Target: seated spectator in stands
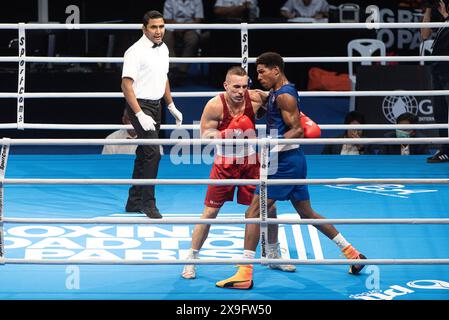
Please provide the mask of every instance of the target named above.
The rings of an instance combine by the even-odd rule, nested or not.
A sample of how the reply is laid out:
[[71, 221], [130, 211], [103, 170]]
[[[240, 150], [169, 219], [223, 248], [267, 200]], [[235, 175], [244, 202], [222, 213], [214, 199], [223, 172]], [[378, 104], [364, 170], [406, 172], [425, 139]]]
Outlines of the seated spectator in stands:
[[[322, 154], [329, 154], [352, 155], [359, 155], [368, 154], [367, 150], [369, 149], [367, 145], [341, 144], [329, 144], [324, 147]], [[353, 125], [365, 124], [365, 120], [364, 115], [356, 111], [352, 111], [346, 115], [344, 124]], [[363, 138], [363, 130], [358, 130], [348, 129], [343, 136], [337, 138]]]
[[[379, 154], [388, 155], [412, 155], [429, 154], [428, 145], [419, 145], [415, 144], [405, 145], [399, 145], [382, 145], [381, 149], [379, 150]], [[426, 137], [422, 134], [414, 130], [404, 129], [398, 129], [394, 131], [388, 132], [383, 136], [386, 138], [405, 138]], [[406, 112], [399, 116], [396, 120], [397, 124], [418, 124], [418, 117], [412, 113]]]
[[252, 21], [259, 17], [259, 11], [257, 0], [216, 0], [214, 10], [215, 15], [218, 20], [231, 21]]
[[281, 8], [281, 15], [288, 19], [291, 19], [299, 17], [312, 18], [318, 19], [327, 18], [329, 15], [329, 5], [326, 0], [287, 0]]
[[[136, 149], [138, 145], [105, 145], [102, 150], [102, 154], [135, 154]], [[137, 136], [136, 132], [132, 129], [121, 129], [114, 132], [107, 136], [106, 139], [135, 139]], [[122, 123], [127, 125], [131, 124], [126, 110], [125, 108], [122, 118]]]
[[[167, 24], [185, 23], [201, 23], [204, 18], [203, 5], [202, 0], [165, 0], [163, 12], [164, 19]], [[201, 30], [196, 30], [179, 29], [175, 30], [166, 30], [164, 40], [169, 50], [170, 57], [193, 57], [197, 56], [201, 37]], [[177, 75], [186, 76], [190, 64], [182, 64], [178, 65], [172, 64], [170, 66], [179, 70], [172, 70]]]

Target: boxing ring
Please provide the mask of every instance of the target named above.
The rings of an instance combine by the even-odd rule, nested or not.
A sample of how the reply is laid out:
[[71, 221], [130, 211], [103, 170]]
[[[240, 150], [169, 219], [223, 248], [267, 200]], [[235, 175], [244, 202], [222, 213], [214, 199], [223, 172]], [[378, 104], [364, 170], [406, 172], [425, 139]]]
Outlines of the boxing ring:
[[[210, 165], [201, 160], [201, 154], [192, 154], [180, 164], [174, 164], [172, 154], [162, 156], [158, 180], [130, 180], [134, 156], [116, 155], [9, 155], [10, 145], [51, 145], [158, 144], [184, 147], [231, 143], [224, 140], [181, 139], [131, 140], [80, 139], [3, 139], [0, 168], [1, 194], [0, 216], [1, 220], [0, 297], [4, 299], [141, 299], [166, 300], [229, 299], [244, 300], [353, 299], [358, 300], [449, 299], [449, 244], [447, 201], [449, 180], [447, 164], [426, 164], [424, 156], [307, 156], [310, 180], [269, 181], [262, 168], [260, 180], [208, 180]], [[227, 202], [216, 220], [200, 220], [207, 184], [260, 184], [262, 199], [269, 184], [309, 184], [313, 207], [329, 219], [325, 220], [300, 220], [288, 202], [278, 202], [278, 219], [270, 219], [261, 200], [261, 219], [244, 219], [245, 206]], [[121, 125], [77, 125], [24, 123], [25, 100], [31, 98], [112, 98], [123, 98], [122, 93], [25, 93], [25, 62], [122, 62], [123, 58], [70, 58], [26, 57], [24, 40], [17, 57], [1, 57], [0, 62], [18, 62], [18, 93], [0, 93], [0, 98], [17, 98], [17, 123], [0, 125], [4, 129], [116, 129], [126, 127]], [[244, 67], [256, 60], [248, 57], [248, 28], [362, 28], [365, 24], [304, 24], [242, 25], [173, 25], [168, 28], [211, 29], [242, 29], [242, 58], [172, 58], [171, 62], [241, 63]], [[281, 260], [271, 260], [261, 256], [265, 243], [259, 245], [256, 260], [241, 260], [245, 223], [261, 223], [261, 238], [266, 237], [267, 224], [280, 223], [279, 240], [284, 249]], [[267, 164], [267, 149], [276, 143], [293, 144], [396, 144], [449, 143], [447, 138], [382, 139], [293, 139], [286, 141], [262, 138], [255, 140], [234, 140], [236, 144], [257, 144], [261, 153], [261, 165]], [[151, 220], [139, 214], [124, 213], [129, 184], [157, 184], [158, 206], [165, 219]], [[311, 225], [335, 223], [345, 236], [369, 258], [360, 277], [347, 274], [347, 264], [359, 264], [360, 260], [345, 260], [332, 243]], [[213, 224], [209, 237], [200, 253], [200, 259], [189, 263], [199, 264], [197, 280], [185, 280], [180, 277], [195, 223]], [[255, 263], [254, 288], [248, 291], [226, 290], [214, 286], [215, 282], [230, 275], [233, 264]], [[25, 39], [25, 29], [139, 29], [141, 25], [78, 25], [0, 24], [0, 29], [18, 29], [20, 39]], [[320, 61], [422, 61], [449, 60], [449, 57], [420, 57], [363, 57], [285, 58], [285, 62]], [[448, 95], [449, 90], [427, 91], [303, 92], [303, 96], [423, 95]], [[448, 128], [448, 124], [408, 125], [320, 125], [321, 129], [427, 129]], [[297, 272], [288, 274], [267, 269], [267, 263], [297, 263]], [[444, 24], [380, 23], [378, 27], [403, 28], [433, 27]], [[219, 92], [173, 92], [173, 97], [210, 97]], [[198, 129], [195, 125], [172, 126], [163, 124], [162, 130]]]

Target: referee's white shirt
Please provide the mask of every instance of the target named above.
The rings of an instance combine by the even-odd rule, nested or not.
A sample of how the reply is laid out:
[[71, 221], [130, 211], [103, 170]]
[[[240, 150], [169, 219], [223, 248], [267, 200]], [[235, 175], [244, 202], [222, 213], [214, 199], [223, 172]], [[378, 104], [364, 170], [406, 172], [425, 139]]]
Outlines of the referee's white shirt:
[[158, 100], [162, 98], [165, 92], [167, 78], [167, 74], [169, 70], [169, 52], [167, 46], [164, 44], [153, 49], [153, 42], [144, 35], [125, 52], [123, 65], [122, 78], [126, 77], [133, 78], [133, 89], [137, 99]]

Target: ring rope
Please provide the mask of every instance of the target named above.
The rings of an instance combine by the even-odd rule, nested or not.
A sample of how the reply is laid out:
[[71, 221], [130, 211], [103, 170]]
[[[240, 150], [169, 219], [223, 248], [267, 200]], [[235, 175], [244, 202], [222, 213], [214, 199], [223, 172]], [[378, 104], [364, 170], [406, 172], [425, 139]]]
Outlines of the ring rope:
[[[158, 219], [138, 218], [46, 218], [24, 218], [4, 217], [1, 222], [15, 224], [159, 224], [163, 225], [170, 224], [176, 225], [193, 224], [218, 224], [222, 225], [233, 224], [260, 224], [260, 218], [232, 219], [217, 218], [213, 219], [189, 218], [166, 218]], [[265, 224], [289, 224], [312, 225], [341, 224], [346, 225], [362, 224], [366, 225], [375, 224], [390, 224], [407, 225], [449, 224], [449, 218], [398, 218], [400, 219], [374, 218], [344, 219], [302, 219], [266, 218]]]
[[[444, 96], [449, 95], [449, 90], [387, 90], [379, 91], [373, 90], [375, 91], [303, 91], [299, 92], [300, 96], [305, 97], [347, 97], [378, 96], [408, 96], [412, 95], [417, 96]], [[27, 99], [48, 98], [123, 98], [123, 92], [25, 92], [22, 96]], [[213, 97], [223, 92], [221, 91], [200, 91], [196, 92], [172, 92], [172, 97]], [[10, 92], [0, 92], [0, 98], [18, 98], [19, 94]]]
[[[368, 56], [366, 57], [288, 57], [284, 58], [284, 62], [289, 63], [328, 63], [359, 62], [401, 62], [442, 61], [449, 61], [449, 56]], [[20, 60], [31, 63], [123, 63], [124, 58], [120, 57], [57, 57], [35, 56], [27, 56], [20, 59], [19, 57], [11, 56], [0, 57], [0, 62], [17, 62]], [[214, 57], [189, 57], [177, 58], [173, 57], [168, 59], [172, 63], [235, 63], [237, 64], [242, 62], [242, 58]], [[257, 58], [248, 58], [247, 63], [255, 63]]]
[[[73, 145], [165, 145], [188, 146], [195, 145], [256, 145], [261, 144], [262, 139], [7, 139], [3, 138], [0, 140], [2, 145]], [[449, 138], [312, 138], [290, 139], [278, 139], [270, 138], [269, 140], [271, 145], [284, 145], [301, 144], [305, 145], [324, 144], [390, 144], [394, 145], [399, 144], [449, 144]]]
[[180, 259], [174, 260], [170, 259], [152, 260], [121, 260], [99, 259], [53, 259], [55, 260], [33, 259], [0, 258], [0, 264], [37, 264], [50, 265], [65, 264], [88, 265], [92, 264], [101, 265], [182, 265], [186, 264], [205, 265], [254, 264], [284, 264], [307, 265], [432, 265], [436, 264], [441, 265], [449, 265], [449, 259], [366, 259], [362, 260], [358, 259], [328, 259], [312, 260], [290, 259], [226, 259]]
[[[439, 124], [363, 124], [359, 125], [333, 124], [320, 124], [319, 126], [321, 130], [347, 130], [351, 129], [370, 130], [408, 129], [422, 130], [441, 129], [449, 129], [449, 124], [437, 123]], [[29, 129], [76, 130], [98, 130], [133, 129], [132, 125], [114, 124], [48, 124], [28, 123], [24, 123], [22, 128]], [[200, 130], [200, 125], [196, 124], [190, 125], [161, 125], [159, 130]], [[17, 124], [15, 123], [0, 123], [0, 129], [17, 129]], [[256, 129], [261, 129], [265, 130], [266, 125], [256, 125]]]
[[[407, 96], [411, 95], [418, 96], [444, 96], [449, 95], [449, 90], [388, 90], [378, 91], [303, 91], [299, 92], [302, 97], [344, 97], [377, 96]], [[22, 95], [26, 99], [49, 98], [123, 98], [123, 92], [27, 92]], [[180, 98], [191, 97], [213, 97], [221, 93], [221, 91], [200, 91], [196, 92], [172, 92], [172, 96]], [[19, 95], [16, 93], [0, 92], [0, 98], [18, 98]]]
[[[138, 185], [211, 185], [261, 185], [260, 179], [92, 179], [59, 179], [21, 178], [1, 178], [0, 183], [6, 185], [22, 185], [26, 184], [37, 185], [62, 185], [66, 184], [75, 185]], [[423, 184], [449, 184], [449, 179], [443, 178], [421, 178], [417, 179], [405, 178], [383, 178], [369, 179], [347, 178], [339, 178], [335, 179], [274, 179], [265, 181], [267, 185], [319, 185], [336, 184], [340, 185], [363, 184], [412, 184], [416, 185]]]
[[[401, 29], [405, 28], [409, 29], [432, 28], [436, 28], [447, 27], [447, 23], [443, 22], [391, 22], [387, 23], [381, 22], [375, 22], [373, 23], [283, 23], [252, 23], [247, 25], [248, 30], [261, 30], [310, 29], [381, 29], [385, 28], [392, 29]], [[58, 30], [140, 30], [143, 24], [113, 24], [115, 23], [106, 24], [93, 23], [79, 24], [31, 23], [27, 23], [23, 26], [28, 30], [43, 30], [43, 29]], [[241, 30], [243, 24], [224, 24], [217, 23], [215, 24], [166, 24], [166, 29], [172, 30], [183, 29], [190, 30], [194, 29], [205, 30]], [[0, 23], [0, 29], [18, 30], [19, 23]]]

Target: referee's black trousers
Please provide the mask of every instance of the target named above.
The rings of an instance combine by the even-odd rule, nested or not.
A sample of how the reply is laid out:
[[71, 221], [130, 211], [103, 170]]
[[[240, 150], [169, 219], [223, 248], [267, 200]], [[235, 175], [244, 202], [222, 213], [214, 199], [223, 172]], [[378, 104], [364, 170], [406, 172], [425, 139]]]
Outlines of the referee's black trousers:
[[[136, 155], [132, 178], [135, 179], [153, 179], [157, 178], [160, 159], [161, 158], [159, 145], [139, 145], [136, 150]], [[159, 132], [161, 120], [161, 106], [159, 101], [145, 100], [138, 99], [139, 105], [144, 113], [151, 116], [156, 122], [156, 131], [145, 131], [129, 105], [127, 103], [127, 111], [131, 122], [137, 134], [137, 139], [157, 139], [159, 136]], [[155, 185], [143, 186], [137, 186], [133, 185], [129, 190], [128, 200], [126, 205], [127, 211], [138, 211], [143, 209], [156, 207], [155, 198]]]
[[[449, 96], [434, 96], [434, 116], [437, 123], [448, 123], [448, 114], [449, 100]], [[432, 74], [433, 86], [433, 90], [449, 90], [449, 75], [446, 70], [448, 68], [440, 68], [440, 70], [435, 66]], [[449, 144], [443, 144], [439, 150], [444, 153], [449, 154]], [[440, 129], [439, 131], [440, 137], [448, 137], [448, 129]]]

